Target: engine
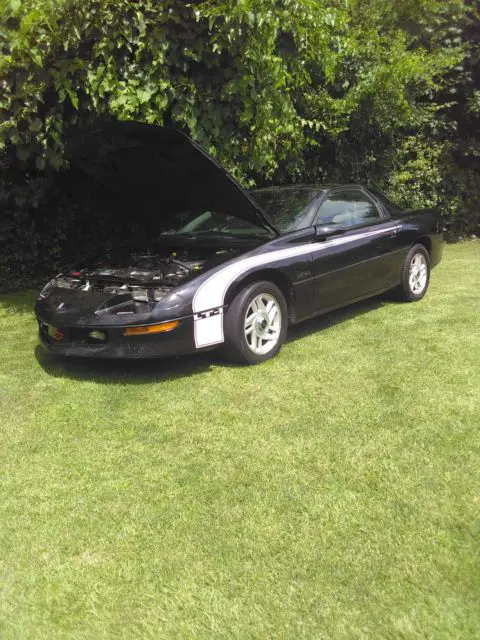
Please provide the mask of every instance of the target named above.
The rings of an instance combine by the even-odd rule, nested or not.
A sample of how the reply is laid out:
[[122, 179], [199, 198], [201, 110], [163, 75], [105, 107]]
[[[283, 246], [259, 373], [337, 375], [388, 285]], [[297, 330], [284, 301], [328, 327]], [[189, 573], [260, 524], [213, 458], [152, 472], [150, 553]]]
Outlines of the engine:
[[89, 292], [105, 293], [108, 297], [98, 309], [96, 313], [133, 313], [145, 311], [166, 296], [179, 284], [193, 278], [205, 269], [229, 259], [236, 251], [232, 249], [211, 250], [205, 255], [192, 255], [185, 250], [181, 252], [171, 252], [166, 255], [132, 255], [130, 261], [132, 266], [122, 267], [98, 266], [92, 269], [84, 269], [61, 274], [47, 284], [39, 296], [46, 299], [55, 289], [73, 290], [80, 295]]

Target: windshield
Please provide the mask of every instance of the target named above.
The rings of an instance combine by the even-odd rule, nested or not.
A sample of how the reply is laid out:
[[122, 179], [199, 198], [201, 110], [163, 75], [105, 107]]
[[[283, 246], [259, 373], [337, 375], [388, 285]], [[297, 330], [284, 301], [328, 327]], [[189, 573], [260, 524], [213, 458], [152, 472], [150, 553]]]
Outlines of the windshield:
[[301, 229], [308, 227], [311, 223], [321, 196], [325, 191], [318, 188], [307, 188], [281, 188], [263, 189], [251, 192], [254, 198], [262, 208], [265, 213], [274, 226], [283, 233]]
[[197, 211], [188, 210], [175, 213], [168, 221], [166, 228], [161, 235], [209, 236], [262, 237], [270, 237], [269, 232], [264, 228], [230, 214], [216, 212], [211, 210]]

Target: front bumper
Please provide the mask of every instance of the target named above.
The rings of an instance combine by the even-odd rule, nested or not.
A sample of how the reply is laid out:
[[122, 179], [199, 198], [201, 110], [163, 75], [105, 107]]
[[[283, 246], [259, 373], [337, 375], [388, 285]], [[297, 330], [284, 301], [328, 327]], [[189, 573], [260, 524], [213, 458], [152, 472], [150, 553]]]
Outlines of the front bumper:
[[[139, 359], [154, 358], [189, 354], [197, 350], [194, 341], [194, 325], [193, 316], [183, 318], [178, 326], [171, 331], [157, 334], [124, 336], [124, 326], [107, 327], [91, 326], [55, 326], [57, 337], [53, 337], [52, 325], [37, 314], [40, 342], [48, 351], [55, 355], [100, 358]], [[105, 341], [100, 341], [90, 337], [90, 332], [100, 330], [105, 334]]]

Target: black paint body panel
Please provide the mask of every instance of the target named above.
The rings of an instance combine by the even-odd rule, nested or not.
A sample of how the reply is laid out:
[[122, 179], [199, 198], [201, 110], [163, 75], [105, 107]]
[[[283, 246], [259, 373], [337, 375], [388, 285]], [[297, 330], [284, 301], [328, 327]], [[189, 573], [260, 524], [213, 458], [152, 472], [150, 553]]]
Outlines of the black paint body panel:
[[[245, 197], [246, 219], [266, 220], [264, 227], [271, 232], [271, 237], [244, 248], [234, 257], [203, 271], [172, 289], [170, 293], [145, 312], [122, 315], [99, 313], [99, 309], [108, 299], [109, 293], [55, 288], [47, 297], [40, 297], [35, 306], [42, 344], [53, 353], [61, 355], [122, 358], [142, 358], [184, 354], [210, 347], [209, 342], [199, 340], [196, 330], [200, 321], [206, 326], [210, 314], [220, 314], [222, 323], [229, 305], [239, 291], [252, 281], [269, 280], [281, 288], [286, 300], [291, 324], [396, 287], [400, 282], [401, 272], [407, 253], [414, 244], [421, 243], [428, 250], [432, 267], [440, 262], [443, 250], [441, 215], [435, 211], [402, 211], [395, 207], [391, 208], [363, 187], [353, 186], [375, 201], [382, 216], [373, 223], [347, 228], [332, 237], [318, 237], [315, 225], [315, 210], [307, 227], [300, 230], [278, 234], [249, 195]], [[208, 156], [195, 146], [191, 157], [200, 159], [203, 172], [213, 179], [216, 172], [232, 207], [242, 207], [242, 189], [237, 183], [229, 182], [228, 174], [216, 163], [208, 167]], [[156, 324], [179, 319], [178, 327], [167, 333], [139, 336], [124, 336], [124, 327]], [[105, 344], [94, 344], [89, 341], [89, 331], [105, 331], [107, 338]], [[45, 325], [58, 328], [64, 336], [57, 340], [48, 335]], [[330, 185], [324, 191], [323, 201], [340, 186]], [[175, 145], [183, 150], [186, 139], [175, 137]], [[209, 307], [205, 291], [211, 294], [212, 303]], [[211, 344], [221, 343], [221, 338]]]
[[[313, 252], [248, 269], [232, 282], [226, 295], [225, 310], [235, 293], [253, 279], [272, 280], [281, 285], [288, 301], [290, 323], [294, 323], [393, 288], [399, 284], [402, 265], [411, 246], [418, 242], [425, 244], [430, 254], [432, 267], [440, 262], [443, 250], [440, 216], [434, 212], [412, 212], [383, 220], [375, 229], [386, 230], [384, 236], [354, 240], [339, 246], [332, 246], [317, 253]], [[91, 345], [78, 336], [67, 343], [57, 343], [40, 332], [43, 345], [53, 353], [88, 357], [143, 358], [186, 354], [197, 350], [193, 337], [193, 321], [192, 300], [197, 289], [213, 272], [207, 272], [177, 288], [171, 298], [158, 303], [151, 313], [125, 317], [94, 314], [95, 310], [106, 296], [99, 294], [81, 302], [77, 299], [72, 312], [62, 313], [54, 310], [59, 301], [79, 298], [75, 291], [57, 291], [52, 297], [37, 300], [35, 309], [38, 320], [52, 325], [65, 331], [101, 329], [107, 331], [108, 339], [106, 345]], [[246, 258], [314, 244], [314, 231], [311, 228], [278, 237], [231, 261], [235, 262]], [[164, 322], [181, 318], [180, 327], [168, 333], [145, 336], [123, 336], [124, 327]], [[345, 233], [345, 239], [362, 231], [357, 229]], [[211, 270], [218, 271], [228, 266], [228, 262]], [[394, 234], [388, 230], [398, 227]]]

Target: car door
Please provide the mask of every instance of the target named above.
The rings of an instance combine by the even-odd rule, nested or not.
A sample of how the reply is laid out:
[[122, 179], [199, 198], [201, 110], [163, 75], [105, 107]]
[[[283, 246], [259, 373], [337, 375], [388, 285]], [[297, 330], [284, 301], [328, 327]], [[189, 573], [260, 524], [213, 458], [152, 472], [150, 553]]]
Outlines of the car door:
[[314, 222], [315, 226], [327, 224], [332, 227], [338, 225], [339, 233], [323, 238], [317, 236], [318, 246], [313, 249], [313, 268], [315, 279], [315, 291], [317, 311], [343, 305], [353, 300], [371, 295], [395, 285], [396, 274], [391, 256], [394, 249], [394, 240], [399, 226], [392, 222], [383, 207], [366, 191], [358, 187], [332, 189], [323, 201], [319, 209]]

